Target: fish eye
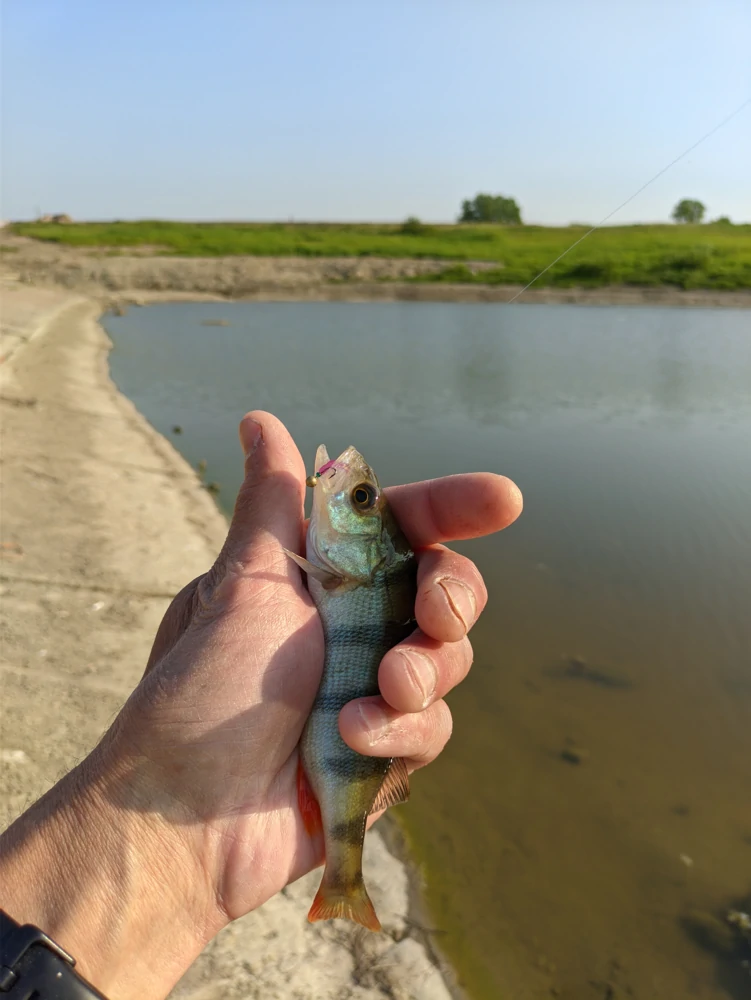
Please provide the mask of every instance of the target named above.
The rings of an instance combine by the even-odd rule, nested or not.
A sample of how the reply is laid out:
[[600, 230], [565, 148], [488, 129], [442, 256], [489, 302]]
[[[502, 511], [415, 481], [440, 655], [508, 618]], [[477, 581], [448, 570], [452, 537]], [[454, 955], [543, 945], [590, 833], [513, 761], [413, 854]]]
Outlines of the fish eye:
[[350, 495], [352, 503], [355, 509], [360, 512], [367, 512], [373, 509], [376, 505], [378, 501], [378, 492], [372, 484], [363, 482], [357, 485], [353, 488]]

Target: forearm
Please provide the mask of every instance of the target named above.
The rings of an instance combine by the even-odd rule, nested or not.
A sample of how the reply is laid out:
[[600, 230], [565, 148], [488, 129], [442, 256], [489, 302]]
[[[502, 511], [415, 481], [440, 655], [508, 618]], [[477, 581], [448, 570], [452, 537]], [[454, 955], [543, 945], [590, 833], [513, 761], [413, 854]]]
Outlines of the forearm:
[[36, 924], [76, 958], [79, 971], [113, 1000], [163, 998], [221, 926], [209, 884], [186, 851], [185, 832], [141, 805], [128, 786], [132, 779], [103, 765], [101, 751], [96, 751], [18, 819], [0, 838], [0, 904], [17, 922]]

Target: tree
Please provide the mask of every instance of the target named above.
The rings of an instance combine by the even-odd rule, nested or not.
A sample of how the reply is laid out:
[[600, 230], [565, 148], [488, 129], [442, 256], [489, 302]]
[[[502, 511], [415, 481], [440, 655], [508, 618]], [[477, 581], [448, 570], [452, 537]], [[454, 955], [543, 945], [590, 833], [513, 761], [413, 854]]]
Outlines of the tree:
[[693, 224], [701, 222], [704, 216], [706, 210], [704, 204], [697, 200], [687, 199], [682, 199], [675, 207], [672, 214], [673, 220], [677, 223], [689, 223]]
[[459, 222], [482, 223], [522, 224], [520, 209], [515, 199], [509, 197], [479, 193], [471, 200], [463, 200]]
[[409, 216], [400, 227], [400, 233], [407, 235], [412, 235], [417, 236], [424, 235], [428, 232], [428, 228], [417, 216]]

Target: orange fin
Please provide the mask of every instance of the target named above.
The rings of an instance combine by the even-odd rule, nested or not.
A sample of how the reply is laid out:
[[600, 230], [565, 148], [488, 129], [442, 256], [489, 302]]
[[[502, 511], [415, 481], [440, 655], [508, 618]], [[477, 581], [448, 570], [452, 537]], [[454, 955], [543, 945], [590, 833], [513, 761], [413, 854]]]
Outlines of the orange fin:
[[409, 796], [409, 779], [406, 764], [404, 758], [392, 758], [388, 769], [370, 812], [371, 814], [408, 800]]
[[309, 835], [313, 836], [322, 831], [322, 820], [319, 805], [312, 790], [300, 758], [298, 758], [297, 783], [298, 803], [306, 831]]
[[376, 933], [382, 929], [372, 903], [362, 882], [347, 891], [334, 890], [325, 885], [325, 877], [319, 889], [308, 913], [309, 923], [334, 918], [348, 919]]

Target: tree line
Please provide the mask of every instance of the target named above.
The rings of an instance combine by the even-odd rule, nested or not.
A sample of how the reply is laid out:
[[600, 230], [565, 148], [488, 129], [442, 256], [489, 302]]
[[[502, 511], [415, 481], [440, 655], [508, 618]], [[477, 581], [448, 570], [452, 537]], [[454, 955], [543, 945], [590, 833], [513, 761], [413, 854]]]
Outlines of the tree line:
[[[460, 214], [457, 219], [458, 223], [482, 224], [487, 223], [507, 225], [522, 225], [521, 210], [516, 200], [512, 197], [499, 194], [478, 193], [473, 199], [466, 199], [462, 201]], [[675, 206], [670, 217], [678, 224], [698, 224], [702, 222], [706, 213], [706, 206], [698, 199], [683, 198]], [[401, 225], [402, 232], [408, 235], [420, 235], [429, 228], [415, 216], [411, 216]], [[717, 223], [732, 224], [728, 216], [722, 216], [715, 220]]]

